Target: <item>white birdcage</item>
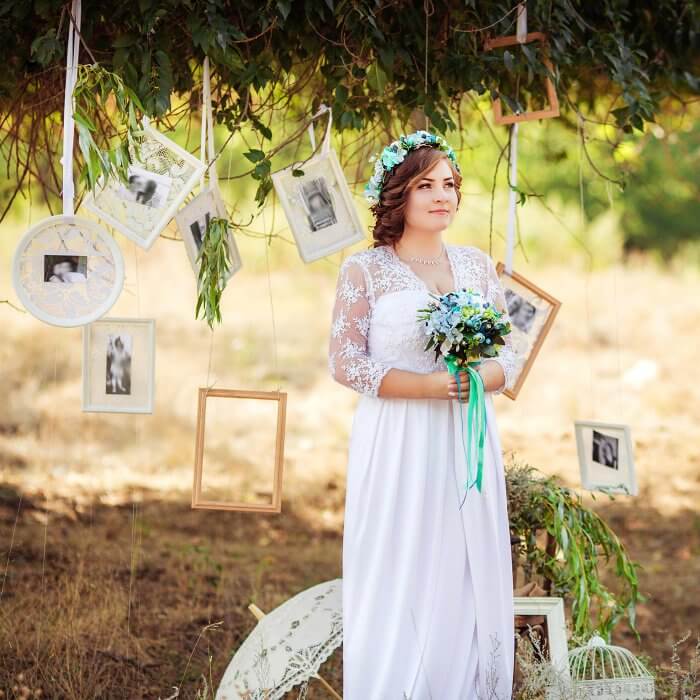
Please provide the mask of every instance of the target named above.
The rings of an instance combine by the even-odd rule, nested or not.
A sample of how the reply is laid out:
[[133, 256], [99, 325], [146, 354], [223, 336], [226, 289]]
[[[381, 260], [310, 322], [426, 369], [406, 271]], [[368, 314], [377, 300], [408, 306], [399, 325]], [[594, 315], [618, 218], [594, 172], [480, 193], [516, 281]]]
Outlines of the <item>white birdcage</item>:
[[619, 646], [609, 645], [598, 635], [593, 635], [585, 646], [576, 648], [569, 653], [569, 665], [573, 684], [576, 689], [584, 692], [586, 697], [598, 700], [655, 700], [655, 686], [653, 676], [631, 652]]

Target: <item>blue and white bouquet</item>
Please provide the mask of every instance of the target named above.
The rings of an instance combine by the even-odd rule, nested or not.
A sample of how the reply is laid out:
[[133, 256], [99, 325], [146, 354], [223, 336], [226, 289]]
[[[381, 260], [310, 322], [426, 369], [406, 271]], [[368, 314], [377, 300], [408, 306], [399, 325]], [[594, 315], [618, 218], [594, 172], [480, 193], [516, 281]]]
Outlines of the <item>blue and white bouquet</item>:
[[[459, 394], [460, 381], [458, 372], [466, 370], [469, 375], [470, 386], [468, 408], [468, 432], [465, 454], [467, 465], [466, 491], [474, 485], [481, 492], [486, 419], [483, 381], [476, 368], [485, 359], [496, 357], [505, 343], [504, 336], [511, 332], [510, 322], [503, 319], [505, 312], [498, 311], [495, 306], [486, 300], [480, 292], [464, 288], [444, 295], [429, 294], [433, 299], [426, 308], [418, 309], [418, 320], [424, 324], [425, 335], [429, 336], [425, 350], [434, 349], [436, 362], [441, 355], [449, 372], [456, 376]], [[464, 437], [464, 423], [462, 429]]]

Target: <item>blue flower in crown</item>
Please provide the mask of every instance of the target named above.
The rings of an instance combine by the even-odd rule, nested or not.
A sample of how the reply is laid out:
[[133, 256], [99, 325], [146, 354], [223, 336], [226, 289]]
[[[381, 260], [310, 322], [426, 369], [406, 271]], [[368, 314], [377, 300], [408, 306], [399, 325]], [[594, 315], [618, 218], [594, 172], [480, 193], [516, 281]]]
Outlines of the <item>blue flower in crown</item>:
[[425, 146], [434, 147], [444, 151], [459, 173], [460, 171], [455, 152], [441, 136], [423, 130], [419, 130], [411, 134], [401, 136], [383, 149], [381, 153], [372, 157], [369, 161], [374, 162], [374, 171], [364, 190], [364, 195], [369, 202], [378, 202], [384, 182], [385, 175], [402, 162], [407, 154], [412, 150]]

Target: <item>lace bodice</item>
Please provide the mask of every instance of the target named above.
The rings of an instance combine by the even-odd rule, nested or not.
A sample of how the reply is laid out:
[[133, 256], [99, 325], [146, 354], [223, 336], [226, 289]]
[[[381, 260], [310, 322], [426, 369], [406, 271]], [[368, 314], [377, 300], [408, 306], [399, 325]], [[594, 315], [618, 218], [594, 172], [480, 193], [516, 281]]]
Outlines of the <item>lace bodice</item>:
[[[443, 358], [436, 361], [434, 351], [424, 351], [427, 340], [421, 325], [416, 319], [418, 309], [425, 307], [430, 300], [431, 290], [409, 265], [400, 259], [391, 246], [384, 245], [354, 253], [344, 260], [339, 270], [328, 351], [328, 368], [333, 379], [363, 394], [377, 397], [382, 379], [390, 369], [395, 368], [421, 373], [447, 370]], [[469, 287], [480, 290], [489, 301], [508, 316], [504, 295], [492, 259], [477, 247], [445, 244], [456, 288]], [[499, 362], [504, 371], [505, 383], [492, 393], [500, 393], [514, 385], [516, 370], [515, 354], [510, 334], [505, 336], [506, 345], [501, 347], [499, 357], [486, 360]]]

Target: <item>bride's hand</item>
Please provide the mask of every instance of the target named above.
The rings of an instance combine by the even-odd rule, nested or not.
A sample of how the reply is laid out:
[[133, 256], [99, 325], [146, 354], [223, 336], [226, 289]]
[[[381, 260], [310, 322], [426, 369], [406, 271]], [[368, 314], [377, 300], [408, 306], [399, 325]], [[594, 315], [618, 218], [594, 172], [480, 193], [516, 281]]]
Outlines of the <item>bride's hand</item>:
[[469, 398], [469, 373], [465, 370], [459, 371], [460, 387], [459, 396], [457, 390], [457, 383], [456, 376], [447, 371], [439, 371], [428, 374], [429, 386], [429, 398], [450, 399], [448, 400], [457, 399], [462, 402], [468, 402]]

